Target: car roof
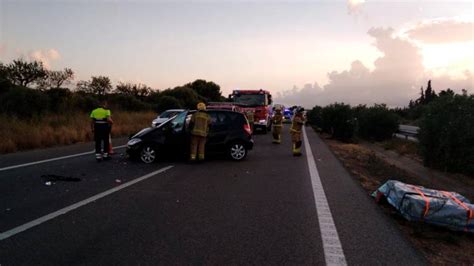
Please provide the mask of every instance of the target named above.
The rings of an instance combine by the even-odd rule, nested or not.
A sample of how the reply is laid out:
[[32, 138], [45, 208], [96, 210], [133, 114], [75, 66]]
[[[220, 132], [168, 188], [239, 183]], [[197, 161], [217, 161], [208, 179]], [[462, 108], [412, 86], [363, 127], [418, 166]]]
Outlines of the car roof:
[[[207, 109], [206, 112], [216, 112], [227, 113], [231, 113], [236, 114], [243, 115], [242, 113], [230, 110], [222, 109]], [[188, 110], [191, 112], [195, 112], [198, 110]]]
[[163, 111], [166, 112], [179, 112], [177, 111], [181, 112], [186, 110], [184, 109], [170, 109]]

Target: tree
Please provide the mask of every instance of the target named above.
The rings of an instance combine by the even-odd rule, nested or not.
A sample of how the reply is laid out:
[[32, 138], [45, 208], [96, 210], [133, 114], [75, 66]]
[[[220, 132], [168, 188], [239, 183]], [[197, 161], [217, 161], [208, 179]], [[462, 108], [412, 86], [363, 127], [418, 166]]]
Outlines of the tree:
[[56, 89], [61, 88], [61, 86], [66, 84], [70, 84], [71, 82], [74, 78], [74, 73], [71, 69], [67, 68], [66, 68], [62, 71], [47, 71], [47, 75], [45, 78], [38, 82], [38, 87], [41, 89], [52, 89], [52, 88]]
[[90, 85], [90, 81], [86, 81], [82, 80], [76, 83], [76, 91], [88, 94], [93, 94], [93, 92]]
[[112, 88], [111, 82], [109, 78], [104, 76], [93, 76], [90, 81], [81, 81], [77, 82], [76, 87], [77, 91], [89, 94], [94, 94], [98, 95], [103, 96], [110, 92]]
[[5, 67], [6, 75], [7, 77], [13, 84], [26, 87], [30, 84], [42, 80], [47, 75], [47, 71], [44, 67], [42, 62], [36, 61], [31, 62], [27, 62], [22, 59], [17, 59], [12, 62]]
[[431, 80], [429, 80], [428, 83], [427, 87], [424, 94], [425, 98], [423, 104], [427, 104], [434, 100], [437, 96], [434, 90], [432, 89], [431, 84]]
[[173, 89], [169, 89], [165, 90], [160, 94], [163, 96], [169, 96], [173, 97], [179, 101], [181, 106], [185, 108], [193, 109], [196, 108], [196, 105], [200, 99], [199, 95], [192, 89], [188, 87], [184, 86], [185, 87], [177, 87]]
[[439, 97], [449, 96], [453, 96], [455, 95], [454, 91], [449, 88], [447, 90], [443, 90], [439, 92]]
[[205, 80], [199, 79], [191, 83], [186, 84], [185, 86], [192, 88], [198, 94], [203, 97], [208, 101], [221, 101], [222, 97], [222, 95], [220, 90], [220, 86], [216, 84], [213, 82], [209, 82]]
[[182, 108], [182, 106], [179, 100], [171, 96], [164, 95], [166, 96], [162, 96], [158, 99], [157, 106], [157, 111], [160, 112], [170, 109], [177, 109]]
[[91, 78], [90, 87], [91, 91], [95, 94], [103, 96], [110, 92], [112, 89], [112, 85], [109, 77], [103, 76], [94, 76]]
[[116, 87], [115, 92], [121, 94], [132, 96], [139, 98], [144, 98], [150, 95], [152, 91], [152, 89], [146, 85], [144, 84], [139, 84], [123, 83], [119, 83]]
[[472, 175], [474, 171], [474, 95], [459, 95], [448, 94], [437, 98], [427, 106], [425, 111], [419, 124], [420, 128], [418, 137], [421, 152], [425, 165], [438, 168], [446, 171], [461, 172]]

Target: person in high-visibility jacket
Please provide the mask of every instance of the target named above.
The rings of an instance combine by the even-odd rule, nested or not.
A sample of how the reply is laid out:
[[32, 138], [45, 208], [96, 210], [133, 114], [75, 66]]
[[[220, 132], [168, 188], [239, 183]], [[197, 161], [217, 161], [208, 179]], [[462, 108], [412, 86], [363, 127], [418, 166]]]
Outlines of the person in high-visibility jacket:
[[104, 159], [109, 159], [109, 140], [110, 128], [113, 123], [110, 110], [107, 109], [107, 102], [102, 102], [99, 107], [93, 110], [90, 115], [91, 121], [91, 129], [94, 135], [95, 145], [95, 156], [98, 162]]
[[281, 133], [283, 124], [283, 119], [282, 110], [280, 106], [276, 106], [278, 107], [275, 107], [275, 113], [272, 118], [272, 127], [273, 143], [278, 144], [282, 143], [281, 142]]
[[251, 110], [247, 110], [245, 113], [246, 116], [250, 125], [252, 134], [253, 134], [254, 130], [254, 126], [255, 118], [254, 112]]
[[302, 107], [298, 107], [292, 121], [292, 124], [290, 129], [290, 133], [292, 138], [293, 146], [293, 155], [296, 156], [301, 156], [301, 150], [302, 142], [301, 140], [302, 128], [305, 123], [303, 113], [304, 109]]
[[205, 146], [209, 129], [211, 123], [211, 119], [209, 115], [206, 111], [206, 105], [202, 102], [197, 104], [197, 109], [198, 111], [193, 114], [190, 121], [191, 134], [190, 155], [190, 161], [196, 161], [196, 153], [199, 160], [205, 160]]

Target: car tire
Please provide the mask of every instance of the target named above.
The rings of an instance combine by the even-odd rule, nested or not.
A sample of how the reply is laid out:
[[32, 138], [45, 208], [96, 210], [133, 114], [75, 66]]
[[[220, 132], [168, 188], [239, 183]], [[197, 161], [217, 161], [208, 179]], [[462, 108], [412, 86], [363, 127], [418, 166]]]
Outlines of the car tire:
[[229, 158], [235, 161], [240, 161], [244, 159], [247, 155], [248, 151], [245, 145], [241, 142], [234, 142], [229, 145], [228, 152]]
[[139, 156], [140, 160], [144, 163], [148, 164], [152, 163], [156, 161], [158, 156], [158, 151], [155, 146], [151, 145], [144, 145], [141, 150]]

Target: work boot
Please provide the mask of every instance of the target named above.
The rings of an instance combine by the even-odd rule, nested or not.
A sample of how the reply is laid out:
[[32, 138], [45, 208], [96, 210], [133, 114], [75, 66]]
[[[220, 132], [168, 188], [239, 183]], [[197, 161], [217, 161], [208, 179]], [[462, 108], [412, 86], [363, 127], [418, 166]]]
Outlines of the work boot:
[[103, 155], [103, 159], [106, 160], [110, 160], [111, 158], [108, 153], [104, 153]]

